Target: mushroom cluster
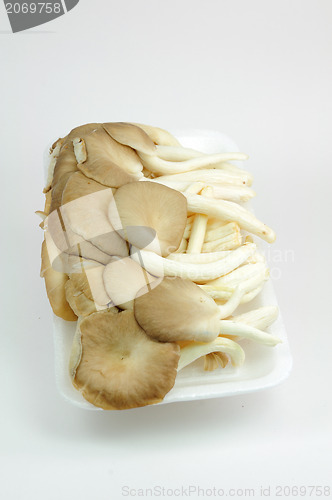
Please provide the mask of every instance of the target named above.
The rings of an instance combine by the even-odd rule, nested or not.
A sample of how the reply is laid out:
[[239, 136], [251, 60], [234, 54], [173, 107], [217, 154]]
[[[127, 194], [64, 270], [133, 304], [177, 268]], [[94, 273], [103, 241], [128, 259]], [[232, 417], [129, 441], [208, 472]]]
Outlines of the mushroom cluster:
[[181, 146], [175, 137], [165, 130], [147, 125], [122, 123], [92, 123], [75, 128], [66, 137], [58, 139], [51, 147], [44, 210], [38, 212], [44, 232], [41, 257], [41, 275], [45, 280], [47, 294], [54, 313], [65, 320], [77, 322], [69, 369], [73, 384], [90, 403], [104, 409], [128, 409], [159, 403], [174, 385], [178, 371], [199, 358], [204, 360], [203, 370], [209, 371], [232, 364], [235, 368], [243, 364], [245, 356], [242, 339], [248, 339], [270, 346], [276, 346], [280, 341], [265, 330], [276, 319], [278, 312], [276, 307], [262, 307], [243, 314], [233, 315], [239, 305], [249, 302], [258, 295], [269, 275], [264, 257], [257, 249], [253, 236], [271, 243], [276, 239], [273, 230], [256, 218], [243, 204], [256, 194], [251, 188], [252, 176], [231, 162], [248, 158], [242, 153], [206, 154]]

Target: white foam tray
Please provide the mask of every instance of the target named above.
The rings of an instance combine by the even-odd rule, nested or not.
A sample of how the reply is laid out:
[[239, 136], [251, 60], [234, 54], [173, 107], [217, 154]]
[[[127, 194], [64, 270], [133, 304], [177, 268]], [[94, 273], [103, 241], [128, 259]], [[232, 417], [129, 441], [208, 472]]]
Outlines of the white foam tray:
[[[243, 366], [236, 369], [231, 366], [211, 372], [203, 371], [203, 360], [199, 359], [179, 372], [176, 379], [175, 385], [160, 404], [237, 395], [269, 388], [282, 382], [290, 373], [292, 362], [286, 331], [280, 313], [277, 320], [269, 329], [270, 333], [281, 338], [282, 343], [273, 348], [248, 341], [242, 341], [241, 344], [245, 351], [246, 359]], [[53, 315], [56, 384], [61, 395], [69, 402], [83, 409], [100, 410], [86, 401], [80, 393], [72, 385], [68, 368], [72, 341], [76, 327], [76, 323], [65, 321]], [[237, 145], [228, 137], [220, 132], [203, 130], [191, 130], [189, 131], [173, 131], [183, 146], [193, 148], [203, 152], [210, 153], [238, 151]], [[237, 309], [236, 314], [265, 305], [278, 305], [271, 281], [269, 279], [261, 292], [253, 301]], [[267, 245], [256, 239], [255, 241], [263, 252]], [[258, 215], [264, 220], [264, 213]]]

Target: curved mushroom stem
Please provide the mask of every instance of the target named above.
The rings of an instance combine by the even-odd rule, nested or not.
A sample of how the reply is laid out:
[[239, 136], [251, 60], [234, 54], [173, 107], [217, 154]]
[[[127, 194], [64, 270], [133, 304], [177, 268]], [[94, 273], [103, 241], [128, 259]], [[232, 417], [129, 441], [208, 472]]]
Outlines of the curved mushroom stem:
[[248, 186], [251, 186], [253, 181], [253, 177], [251, 173], [246, 170], [244, 170], [233, 164], [226, 162], [224, 162], [219, 165], [214, 166], [216, 169], [220, 169], [226, 172], [229, 172], [240, 176], [244, 176], [247, 178], [247, 182]]
[[177, 370], [179, 371], [197, 359], [213, 352], [222, 352], [226, 354], [230, 357], [231, 362], [234, 367], [243, 365], [245, 357], [244, 352], [240, 345], [230, 339], [219, 337], [213, 341], [204, 344], [200, 343], [192, 343], [182, 348], [180, 352], [180, 358]]
[[[207, 215], [197, 214], [194, 219], [192, 226], [190, 237], [188, 242], [187, 253], [190, 254], [197, 254], [201, 253], [205, 237], [207, 225], [208, 217]], [[211, 187], [205, 187], [201, 192], [202, 196], [213, 197], [213, 191]]]
[[212, 371], [216, 369], [220, 366], [221, 368], [225, 368], [225, 367], [228, 363], [228, 358], [226, 354], [222, 352], [214, 352], [209, 354], [205, 355], [204, 360], [204, 370], [207, 371]]
[[250, 186], [250, 179], [248, 175], [242, 174], [240, 175], [234, 172], [217, 169], [213, 166], [215, 168], [205, 168], [183, 172], [170, 174], [171, 175], [162, 175], [153, 180], [154, 182], [165, 183], [171, 182], [176, 183], [185, 182], [189, 184], [195, 182], [202, 182], [210, 184], [222, 184], [236, 186]]
[[169, 132], [161, 128], [143, 124], [136, 123], [132, 123], [143, 130], [152, 140], [155, 144], [160, 145], [168, 146], [181, 147], [181, 145], [177, 139]]
[[193, 149], [183, 147], [173, 146], [157, 145], [157, 156], [162, 159], [168, 161], [173, 161], [177, 162], [179, 161], [183, 161], [199, 157], [205, 156], [205, 154], [200, 152]]
[[245, 292], [240, 286], [238, 287], [237, 287], [230, 299], [223, 305], [219, 305], [220, 315], [220, 319], [226, 318], [230, 316], [240, 304], [243, 297], [245, 293]]
[[218, 251], [216, 252], [205, 253], [195, 254], [189, 254], [187, 253], [183, 254], [179, 254], [173, 253], [168, 255], [167, 259], [179, 262], [198, 264], [202, 264], [212, 262], [216, 262], [230, 254], [230, 251]]
[[256, 249], [256, 244], [246, 244], [233, 251], [226, 257], [220, 261], [203, 264], [195, 264], [180, 262], [169, 260], [149, 251], [139, 250], [133, 247], [132, 259], [139, 263], [141, 262], [146, 270], [155, 276], [176, 276], [190, 279], [196, 282], [205, 282], [221, 276], [230, 272], [242, 264]]
[[269, 326], [275, 321], [278, 316], [278, 307], [274, 306], [264, 306], [259, 308], [237, 316], [232, 317], [232, 321], [246, 324], [246, 325], [257, 328], [263, 330]]
[[236, 322], [232, 320], [220, 320], [220, 335], [230, 335], [239, 336], [243, 338], [249, 339], [265, 345], [274, 346], [282, 342], [279, 338], [271, 335], [262, 331], [257, 328], [242, 323]]
[[186, 172], [198, 169], [207, 168], [222, 162], [230, 160], [244, 160], [249, 157], [243, 153], [222, 153], [209, 155], [180, 162], [174, 162], [163, 160], [157, 156], [153, 156], [147, 155], [141, 152], [137, 152], [142, 162], [144, 167], [153, 172], [164, 175], [169, 174], [175, 174], [183, 172]]
[[276, 236], [273, 230], [260, 221], [249, 211], [237, 204], [229, 201], [211, 199], [202, 197], [202, 196], [185, 193], [183, 193], [187, 199], [188, 211], [203, 214], [222, 219], [222, 220], [239, 222], [240, 227], [260, 237], [270, 243], [274, 243]]

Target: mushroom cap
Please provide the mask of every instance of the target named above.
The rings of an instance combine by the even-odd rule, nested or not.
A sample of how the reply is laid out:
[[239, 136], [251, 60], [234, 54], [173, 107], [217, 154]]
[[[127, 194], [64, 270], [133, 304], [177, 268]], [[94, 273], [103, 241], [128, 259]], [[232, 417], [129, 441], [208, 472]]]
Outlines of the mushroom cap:
[[220, 332], [220, 311], [214, 300], [199, 287], [188, 279], [165, 277], [157, 287], [146, 293], [140, 291], [134, 302], [134, 313], [137, 321], [147, 334], [156, 339], [168, 342], [194, 340], [198, 342], [208, 342], [214, 340]]
[[155, 277], [150, 274], [137, 263], [129, 257], [122, 259], [115, 259], [104, 268], [103, 277], [106, 290], [114, 305], [118, 306], [125, 305], [127, 309], [133, 309], [133, 301], [141, 289], [144, 294], [144, 287], [148, 285], [148, 289], [152, 289], [159, 284], [160, 278]]
[[[61, 207], [61, 212], [66, 231], [70, 230], [74, 233], [82, 237], [85, 241], [90, 242], [100, 250], [106, 254], [114, 256], [128, 256], [128, 249], [126, 241], [113, 229], [108, 217], [108, 209], [114, 195], [111, 188], [105, 188], [77, 198]], [[71, 188], [74, 182], [70, 179], [69, 192], [70, 197], [72, 192]], [[63, 194], [63, 199], [67, 199], [67, 185]], [[81, 178], [78, 182], [81, 183]]]
[[125, 183], [136, 181], [144, 176], [141, 171], [143, 167], [136, 152], [129, 147], [121, 144], [116, 141], [102, 128], [98, 128], [82, 138], [80, 135], [73, 139], [74, 149], [78, 163], [77, 167], [88, 177], [96, 181], [109, 187], [119, 187]]
[[78, 170], [77, 163], [72, 142], [64, 142], [61, 147], [54, 169], [53, 177], [51, 185], [52, 189], [52, 195], [50, 207], [50, 213], [58, 208], [59, 208], [62, 202], [62, 194], [68, 180], [73, 173]]
[[[45, 236], [52, 266], [55, 270], [68, 273], [72, 272], [71, 268], [74, 263], [79, 263], [81, 258], [91, 260], [99, 263], [106, 264], [110, 261], [112, 257], [98, 248], [89, 241], [87, 241], [81, 236], [73, 232], [68, 224], [62, 216], [62, 207], [60, 209], [52, 212], [44, 221], [45, 232]], [[68, 259], [68, 256], [76, 256], [77, 258]], [[116, 234], [113, 230], [112, 234]]]
[[65, 273], [58, 272], [53, 269], [50, 263], [46, 242], [45, 239], [42, 244], [41, 257], [41, 269], [40, 274], [45, 280], [46, 291], [53, 311], [56, 316], [68, 321], [75, 321], [78, 319], [66, 299], [65, 287], [68, 277]]
[[112, 123], [104, 123], [103, 127], [106, 131], [113, 139], [122, 144], [149, 155], [152, 155], [156, 153], [156, 147], [154, 143], [148, 135], [140, 128], [130, 123], [122, 122], [114, 122]]
[[[142, 231], [146, 232], [146, 228], [155, 231], [159, 242], [162, 256], [166, 256], [175, 251], [180, 245], [186, 224], [187, 220], [187, 205], [185, 197], [180, 193], [163, 185], [147, 181], [127, 184], [118, 189], [114, 196], [116, 211], [113, 204], [110, 205], [108, 214], [111, 222], [115, 230], [125, 235], [126, 239], [133, 245], [139, 248], [143, 248], [148, 245], [141, 244], [146, 238], [142, 236]], [[131, 229], [126, 232], [126, 228]], [[133, 230], [134, 226], [138, 229]]]
[[111, 310], [113, 312], [117, 312], [116, 307], [108, 307], [111, 301], [105, 290], [102, 276], [104, 270], [104, 266], [93, 263], [90, 262], [91, 266], [83, 267], [82, 272], [76, 272], [69, 275], [69, 279], [65, 285], [66, 297], [71, 307], [77, 316], [86, 316], [94, 312], [105, 309]]
[[81, 392], [85, 399], [94, 405], [107, 410], [116, 409], [129, 409], [159, 403], [174, 385], [176, 375], [180, 349], [178, 345], [173, 343], [160, 343], [147, 336], [137, 323], [132, 311], [124, 311], [118, 314], [112, 314], [102, 311], [90, 315], [80, 321], [78, 332], [74, 339], [70, 364], [70, 369], [74, 386]]
[[[107, 186], [101, 184], [87, 177], [81, 172], [77, 171], [71, 175], [66, 184], [62, 194], [62, 205], [73, 201], [77, 199], [102, 190], [109, 189]], [[112, 188], [112, 193], [114, 193], [116, 189]]]

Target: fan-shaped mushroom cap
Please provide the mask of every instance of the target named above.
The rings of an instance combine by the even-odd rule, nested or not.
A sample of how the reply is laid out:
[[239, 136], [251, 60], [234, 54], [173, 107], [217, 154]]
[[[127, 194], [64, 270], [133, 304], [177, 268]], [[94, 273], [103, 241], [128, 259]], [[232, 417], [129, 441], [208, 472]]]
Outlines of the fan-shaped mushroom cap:
[[104, 268], [103, 278], [106, 290], [114, 305], [124, 306], [125, 309], [133, 309], [133, 301], [139, 292], [146, 293], [142, 288], [146, 286], [150, 290], [159, 284], [161, 280], [151, 275], [131, 258], [128, 257], [123, 259], [115, 259]]
[[42, 242], [41, 261], [42, 259], [40, 275], [45, 279], [46, 290], [53, 311], [55, 315], [60, 317], [65, 320], [70, 321], [76, 321], [77, 317], [66, 300], [65, 289], [65, 285], [69, 277], [64, 273], [57, 272], [51, 266], [48, 254], [46, 242]]
[[134, 313], [137, 321], [147, 334], [161, 341], [179, 341], [194, 340], [198, 342], [208, 342], [214, 340], [220, 332], [220, 311], [214, 300], [190, 280], [186, 279], [165, 277], [161, 283], [152, 290], [145, 293], [139, 292], [140, 296], [136, 297], [134, 303]]
[[[187, 220], [187, 206], [185, 197], [180, 193], [163, 185], [154, 183], [147, 181], [127, 184], [118, 189], [114, 196], [116, 208], [111, 204], [108, 212], [111, 223], [116, 231], [124, 233], [127, 240], [133, 245], [139, 248], [143, 248], [148, 245], [141, 244], [146, 238], [142, 236], [142, 232], [149, 228], [155, 231], [159, 242], [162, 256], [166, 256], [177, 249], [181, 242]], [[129, 229], [134, 227], [138, 229], [135, 231]]]
[[102, 128], [98, 128], [82, 138], [80, 135], [73, 139], [74, 150], [79, 169], [88, 177], [109, 187], [118, 187], [129, 182], [136, 181], [143, 177], [142, 170], [143, 167], [136, 152], [129, 147], [121, 144], [116, 141]]
[[104, 285], [102, 276], [104, 270], [104, 266], [89, 262], [90, 266], [84, 267], [82, 268], [82, 272], [76, 272], [69, 275], [69, 279], [65, 286], [66, 296], [67, 300], [77, 316], [86, 316], [94, 312], [105, 309], [111, 310], [113, 312], [118, 312], [115, 307], [110, 307], [111, 300], [107, 294]]
[[78, 170], [77, 165], [77, 161], [75, 156], [72, 142], [65, 142], [62, 146], [58, 155], [54, 169], [53, 177], [51, 185], [52, 187], [52, 195], [50, 207], [50, 213], [60, 207], [62, 201], [62, 197], [63, 191], [68, 180], [73, 173]]
[[103, 126], [106, 131], [113, 139], [122, 144], [149, 155], [152, 155], [156, 153], [156, 147], [154, 143], [150, 137], [140, 128], [132, 124], [123, 122], [114, 122], [112, 123], [104, 123]]
[[[79, 171], [76, 172], [74, 172], [66, 184], [66, 185], [63, 191], [62, 198], [62, 205], [73, 201], [77, 199], [91, 194], [102, 190], [109, 189], [108, 187], [97, 182], [87, 177]], [[112, 193], [115, 193], [115, 188], [111, 189]]]
[[[106, 188], [78, 198], [66, 204], [61, 207], [61, 212], [66, 229], [68, 228], [76, 234], [80, 236], [86, 241], [90, 242], [106, 254], [114, 256], [121, 256], [123, 257], [128, 255], [128, 249], [126, 241], [113, 229], [108, 217], [108, 210], [110, 203], [113, 199], [112, 189]], [[67, 189], [65, 189], [63, 199], [67, 199]], [[71, 181], [69, 187], [73, 184]]]
[[[52, 266], [55, 270], [68, 273], [72, 272], [73, 259], [68, 260], [68, 256], [77, 256], [76, 262], [80, 262], [80, 258], [92, 260], [105, 265], [110, 262], [112, 256], [100, 250], [97, 246], [93, 245], [90, 241], [86, 241], [83, 237], [73, 232], [68, 224], [62, 216], [62, 207], [60, 209], [51, 213], [44, 221], [45, 232], [45, 236]], [[116, 234], [113, 230], [112, 234]]]
[[172, 343], [160, 343], [147, 336], [137, 323], [132, 311], [124, 311], [118, 314], [111, 314], [107, 312], [100, 312], [92, 314], [79, 322], [77, 333], [74, 339], [70, 364], [70, 370], [74, 385], [91, 404], [105, 409], [128, 409], [157, 403], [161, 401], [174, 385], [179, 357], [179, 345]]

